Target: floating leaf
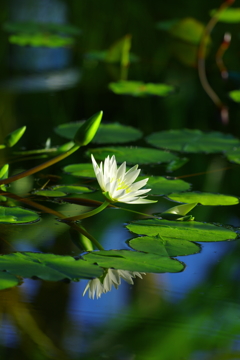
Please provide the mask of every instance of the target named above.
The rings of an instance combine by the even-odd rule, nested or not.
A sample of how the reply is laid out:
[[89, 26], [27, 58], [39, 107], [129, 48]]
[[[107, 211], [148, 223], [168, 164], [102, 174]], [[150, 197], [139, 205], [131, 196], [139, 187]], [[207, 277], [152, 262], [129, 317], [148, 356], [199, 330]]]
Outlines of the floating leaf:
[[212, 17], [217, 15], [218, 21], [226, 23], [236, 23], [240, 22], [240, 8], [227, 8], [218, 13], [219, 10], [213, 9], [215, 10], [211, 10], [210, 14]]
[[141, 272], [152, 272], [156, 273], [169, 272], [178, 272], [184, 270], [184, 265], [180, 262], [164, 256], [159, 256], [155, 254], [150, 254], [132, 251], [126, 250], [110, 250], [106, 251], [98, 251], [86, 254], [82, 257], [89, 262], [96, 263], [100, 266], [108, 268], [112, 267], [116, 269]]
[[[101, 144], [116, 143], [125, 143], [137, 140], [142, 137], [142, 132], [139, 130], [129, 126], [122, 125], [118, 123], [113, 123], [111, 124], [101, 124], [92, 142]], [[80, 122], [70, 123], [60, 125], [54, 129], [57, 134], [65, 138], [69, 139], [73, 139], [80, 126], [85, 122], [81, 121]]]
[[226, 152], [226, 154], [225, 154], [228, 160], [234, 163], [239, 164], [240, 164], [240, 148], [237, 148], [231, 151]]
[[230, 92], [229, 93], [229, 97], [234, 101], [238, 103], [240, 102], [240, 90], [234, 90]]
[[82, 260], [77, 260], [70, 256], [63, 256], [59, 255], [25, 252], [19, 252], [0, 256], [0, 271], [7, 271], [12, 274], [27, 278], [36, 277], [45, 280], [54, 281], [58, 281], [66, 278], [67, 279], [74, 281], [81, 279], [88, 279], [101, 276], [103, 272], [103, 270], [97, 266]]
[[13, 275], [6, 272], [0, 272], [0, 290], [8, 289], [9, 288], [19, 285], [20, 281], [17, 277]]
[[86, 163], [88, 164], [74, 164], [66, 166], [63, 169], [63, 171], [70, 174], [74, 176], [81, 177], [94, 178], [96, 177], [94, 172], [92, 164]]
[[25, 132], [26, 128], [26, 126], [24, 126], [12, 132], [7, 135], [4, 140], [4, 144], [8, 147], [12, 147], [18, 142]]
[[43, 189], [35, 191], [34, 192], [35, 195], [37, 195], [49, 197], [59, 197], [66, 196], [66, 194], [77, 194], [90, 193], [94, 191], [94, 190], [87, 188], [89, 187], [82, 186], [68, 185], [64, 185], [60, 186], [56, 186], [51, 189]]
[[187, 214], [198, 204], [196, 203], [191, 203], [189, 204], [179, 205], [171, 208], [164, 212], [159, 215], [164, 219], [169, 220], [175, 220], [190, 221], [194, 220], [194, 217], [190, 216], [184, 216]]
[[42, 196], [47, 197], [61, 197], [66, 196], [66, 193], [65, 192], [54, 190], [44, 189], [42, 190], [38, 190], [33, 192], [34, 195]]
[[191, 186], [192, 185], [182, 180], [176, 179], [168, 179], [164, 177], [152, 176], [150, 176], [147, 185], [152, 190], [147, 194], [158, 196], [165, 195], [169, 194], [173, 192], [180, 192], [189, 190]]
[[211, 224], [192, 221], [187, 222], [171, 221], [156, 219], [148, 219], [146, 220], [140, 220], [133, 222], [126, 226], [131, 232], [141, 235], [154, 236], [159, 235], [165, 239], [178, 239], [191, 241], [198, 242], [209, 242], [222, 241], [236, 238], [237, 234], [234, 232], [224, 228], [225, 227], [218, 226]]
[[129, 164], [151, 164], [155, 163], [159, 164], [163, 162], [168, 162], [178, 158], [176, 156], [168, 152], [163, 151], [149, 148], [137, 147], [104, 147], [100, 148], [90, 149], [87, 153], [88, 155], [93, 154], [96, 160], [104, 160], [108, 155], [110, 156], [115, 155], [118, 163], [126, 161]]
[[47, 47], [54, 48], [61, 47], [70, 46], [74, 44], [74, 39], [69, 37], [65, 37], [58, 35], [52, 35], [48, 33], [43, 33], [39, 33], [29, 34], [25, 33], [21, 33], [12, 35], [9, 37], [9, 41], [11, 44], [15, 44], [21, 46], [43, 47]]
[[185, 129], [181, 130], [172, 130], [153, 133], [146, 138], [147, 142], [152, 145], [161, 148], [185, 152], [190, 152], [195, 153], [199, 152], [214, 153], [226, 151], [233, 149], [236, 146], [240, 146], [240, 141], [229, 134], [225, 134], [218, 132], [203, 133], [203, 132], [199, 130], [194, 130]]
[[39, 31], [46, 32], [50, 33], [49, 32], [72, 35], [78, 35], [82, 32], [81, 31], [78, 27], [72, 25], [66, 24], [50, 23], [40, 22], [42, 23], [32, 22], [6, 22], [3, 24], [3, 28], [6, 32], [15, 33], [28, 33], [41, 32]]
[[239, 203], [239, 201], [237, 197], [227, 195], [199, 192], [188, 192], [184, 193], [174, 193], [170, 195], [168, 195], [168, 198], [175, 201], [183, 203], [191, 203], [195, 202], [204, 205], [214, 206], [221, 205], [235, 205]]
[[0, 223], [19, 224], [23, 224], [32, 223], [40, 220], [38, 214], [31, 210], [26, 209], [19, 207], [8, 207], [0, 206]]
[[116, 94], [123, 95], [142, 96], [152, 95], [161, 96], [166, 96], [174, 92], [175, 88], [171, 85], [163, 84], [145, 83], [137, 81], [127, 81], [121, 80], [119, 81], [114, 83], [110, 83], [109, 85], [109, 89], [113, 91]]
[[178, 239], [167, 239], [164, 237], [157, 236], [151, 236], [153, 237], [147, 236], [139, 237], [132, 239], [128, 241], [129, 245], [134, 249], [140, 251], [157, 254], [161, 256], [182, 256], [194, 254], [199, 253], [201, 249], [200, 245], [186, 240]]

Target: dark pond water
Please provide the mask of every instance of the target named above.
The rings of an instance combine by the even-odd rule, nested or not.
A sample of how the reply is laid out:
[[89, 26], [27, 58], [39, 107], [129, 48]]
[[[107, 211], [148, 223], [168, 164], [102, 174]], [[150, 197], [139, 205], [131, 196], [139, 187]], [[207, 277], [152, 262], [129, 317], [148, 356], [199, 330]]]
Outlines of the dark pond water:
[[[236, 3], [234, 12], [219, 12], [219, 22], [214, 18], [208, 27], [211, 10], [222, 5], [217, 1], [187, 2], [109, 1], [18, 0], [3, 2], [1, 15], [0, 72], [0, 197], [0, 297], [0, 359], [52, 359], [181, 360], [240, 359], [240, 306], [239, 265], [240, 249], [238, 237], [240, 220], [239, 207], [240, 146], [239, 93], [230, 94], [239, 88], [239, 10]], [[149, 177], [147, 198], [153, 202], [140, 204], [127, 204], [118, 196], [111, 200], [111, 205], [97, 214], [84, 219], [82, 215], [98, 208], [105, 200], [91, 165], [90, 154], [95, 157], [98, 164], [108, 156], [115, 155], [119, 167], [125, 160], [129, 169], [137, 163], [141, 170], [141, 179]], [[11, 177], [64, 154], [74, 145], [73, 138], [80, 124], [72, 123], [90, 118], [103, 110], [102, 123], [93, 141], [55, 164], [15, 179]], [[83, 297], [84, 290], [89, 283], [96, 290], [95, 299], [89, 298], [89, 289]], [[168, 209], [188, 203], [189, 210], [181, 207], [169, 214]], [[224, 33], [232, 33], [231, 43], [223, 42]], [[126, 177], [120, 181], [120, 189], [126, 189]], [[60, 221], [81, 215], [77, 221]], [[7, 185], [2, 184], [8, 176], [11, 180]], [[224, 7], [231, 6], [227, 0]]]

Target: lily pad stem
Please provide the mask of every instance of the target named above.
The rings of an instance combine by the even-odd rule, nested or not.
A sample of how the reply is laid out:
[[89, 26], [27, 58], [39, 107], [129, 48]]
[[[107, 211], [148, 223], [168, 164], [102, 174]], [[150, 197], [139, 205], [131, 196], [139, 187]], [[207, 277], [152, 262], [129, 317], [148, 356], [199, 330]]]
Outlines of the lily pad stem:
[[70, 222], [84, 219], [92, 216], [104, 210], [109, 204], [108, 200], [107, 202], [106, 200], [102, 205], [91, 211], [75, 216], [62, 219], [60, 220], [63, 222]]

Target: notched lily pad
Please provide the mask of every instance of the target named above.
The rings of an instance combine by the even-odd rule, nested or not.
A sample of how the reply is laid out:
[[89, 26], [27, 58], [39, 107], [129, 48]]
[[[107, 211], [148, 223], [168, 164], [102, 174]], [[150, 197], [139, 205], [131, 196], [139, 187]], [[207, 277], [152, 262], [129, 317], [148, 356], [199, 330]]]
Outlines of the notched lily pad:
[[110, 268], [108, 267], [112, 267], [116, 269], [123, 270], [142, 272], [151, 272], [155, 273], [172, 272], [178, 272], [184, 270], [184, 265], [183, 263], [165, 256], [160, 256], [155, 254], [145, 253], [135, 251], [123, 250], [107, 250], [105, 251], [98, 251], [89, 253], [83, 256], [84, 259], [92, 263], [96, 263], [100, 266]]
[[192, 242], [186, 240], [178, 239], [169, 239], [162, 237], [159, 234], [155, 236], [146, 236], [134, 238], [128, 241], [129, 246], [136, 250], [151, 253], [157, 254], [161, 256], [173, 257], [178, 256], [182, 256], [194, 254], [201, 252], [201, 246]]
[[116, 161], [120, 163], [125, 161], [129, 164], [152, 164], [157, 163], [157, 164], [169, 162], [178, 158], [175, 155], [168, 152], [149, 148], [139, 147], [104, 147], [100, 148], [90, 149], [87, 153], [88, 155], [93, 154], [96, 160], [104, 160], [108, 156], [116, 155]]
[[170, 85], [165, 84], [145, 83], [138, 81], [128, 81], [120, 80], [120, 81], [112, 83], [109, 84], [109, 89], [115, 93], [115, 94], [122, 95], [130, 95], [138, 97], [142, 97], [151, 95], [160, 96], [166, 96], [174, 92], [175, 91], [175, 87]]
[[66, 278], [73, 281], [77, 281], [80, 279], [90, 279], [94, 277], [100, 277], [104, 270], [97, 266], [82, 260], [83, 259], [77, 260], [70, 256], [63, 256], [59, 255], [25, 252], [18, 252], [0, 256], [0, 271], [8, 271], [8, 273], [26, 278], [37, 277], [44, 280], [53, 281], [58, 281]]
[[240, 141], [229, 134], [225, 134], [218, 132], [203, 133], [202, 131], [198, 130], [182, 129], [184, 130], [172, 130], [153, 133], [146, 138], [146, 141], [153, 146], [166, 149], [179, 151], [193, 153], [203, 152], [208, 153], [215, 153], [227, 151], [232, 150], [235, 146], [240, 146]]
[[[135, 141], [142, 137], [142, 132], [139, 130], [130, 126], [122, 125], [116, 122], [117, 123], [105, 124], [101, 124], [95, 136], [92, 141], [93, 143], [104, 144], [125, 143]], [[83, 120], [78, 122], [62, 124], [55, 128], [54, 130], [58, 135], [71, 140], [74, 138], [76, 133], [80, 127], [84, 122]]]
[[29, 224], [40, 220], [40, 219], [39, 215], [35, 212], [31, 210], [26, 209], [19, 207], [8, 207], [0, 206], [0, 223], [13, 224]]
[[126, 226], [133, 233], [141, 235], [154, 236], [160, 235], [163, 239], [178, 239], [197, 242], [212, 242], [219, 241], [232, 240], [236, 239], [237, 235], [236, 233], [223, 227], [207, 223], [202, 223], [194, 221], [183, 222], [177, 221], [172, 221], [156, 219], [148, 219], [146, 220], [139, 220], [131, 223]]
[[180, 202], [183, 203], [191, 203], [195, 202], [200, 204], [202, 205], [215, 206], [220, 205], [224, 206], [235, 205], [239, 203], [239, 201], [237, 197], [227, 195], [199, 192], [187, 192], [185, 193], [173, 193], [169, 195], [168, 194], [168, 198], [174, 201]]

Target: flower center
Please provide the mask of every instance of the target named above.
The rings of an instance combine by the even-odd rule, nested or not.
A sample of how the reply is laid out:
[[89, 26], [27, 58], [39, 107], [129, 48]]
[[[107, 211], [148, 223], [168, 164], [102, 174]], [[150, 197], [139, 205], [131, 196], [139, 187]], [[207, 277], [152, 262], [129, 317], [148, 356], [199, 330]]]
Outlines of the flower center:
[[130, 192], [129, 186], [123, 181], [117, 180], [118, 185], [116, 190], [125, 190], [127, 194], [128, 193]]

